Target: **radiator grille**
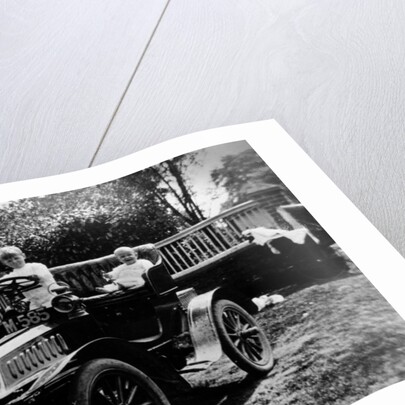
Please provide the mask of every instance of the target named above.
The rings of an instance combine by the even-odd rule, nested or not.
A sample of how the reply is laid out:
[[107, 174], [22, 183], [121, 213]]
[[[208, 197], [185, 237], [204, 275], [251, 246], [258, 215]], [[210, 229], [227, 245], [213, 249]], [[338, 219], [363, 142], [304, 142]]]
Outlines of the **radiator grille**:
[[2, 359], [1, 365], [2, 373], [5, 378], [6, 385], [9, 385], [22, 378], [26, 378], [51, 364], [56, 360], [65, 356], [68, 352], [68, 347], [64, 339], [60, 334], [56, 334], [38, 340], [33, 342], [28, 346], [23, 348], [18, 352], [14, 352]]

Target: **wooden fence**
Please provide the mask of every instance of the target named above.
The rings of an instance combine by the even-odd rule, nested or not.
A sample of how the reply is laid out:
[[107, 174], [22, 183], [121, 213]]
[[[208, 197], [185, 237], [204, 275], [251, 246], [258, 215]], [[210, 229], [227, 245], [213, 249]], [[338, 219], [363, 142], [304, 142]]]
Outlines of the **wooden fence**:
[[[180, 274], [192, 272], [233, 253], [250, 243], [243, 240], [242, 234], [244, 230], [261, 226], [273, 228], [278, 228], [277, 222], [271, 214], [256, 201], [250, 201], [234, 207], [199, 223], [173, 236], [154, 244], [159, 251], [170, 273], [177, 278]], [[101, 273], [107, 272], [119, 264], [114, 255], [110, 255], [99, 258], [55, 267], [50, 269], [57, 280], [68, 282], [77, 293], [86, 295], [94, 291], [95, 287], [105, 283]], [[141, 258], [154, 259], [143, 256], [143, 249], [150, 255], [150, 244], [135, 248]]]
[[214, 260], [232, 250], [243, 242], [242, 233], [244, 230], [260, 226], [271, 227], [277, 227], [274, 218], [255, 201], [250, 201], [234, 207], [211, 218], [203, 221], [175, 235], [157, 243], [156, 246], [159, 250], [165, 263], [172, 274], [176, 273], [200, 266], [210, 261]]

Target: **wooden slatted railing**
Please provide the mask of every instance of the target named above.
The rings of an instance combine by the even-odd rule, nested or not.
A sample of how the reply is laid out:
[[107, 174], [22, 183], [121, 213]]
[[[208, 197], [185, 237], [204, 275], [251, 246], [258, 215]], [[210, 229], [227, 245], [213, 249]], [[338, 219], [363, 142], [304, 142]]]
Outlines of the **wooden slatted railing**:
[[159, 250], [170, 272], [177, 273], [189, 269], [217, 256], [242, 243], [242, 232], [247, 229], [260, 226], [271, 227], [276, 227], [275, 222], [271, 215], [266, 211], [256, 202], [251, 201], [236, 206], [213, 217], [203, 221], [177, 234], [157, 243], [156, 246]]
[[[213, 263], [218, 259], [231, 254], [249, 243], [242, 240], [242, 232], [246, 229], [262, 226], [271, 228], [278, 227], [274, 217], [256, 201], [250, 201], [234, 207], [191, 227], [155, 244], [161, 255], [170, 273], [178, 278], [182, 272], [189, 272], [203, 268], [206, 264]], [[101, 273], [110, 271], [119, 264], [113, 254], [101, 258], [50, 268], [57, 280], [66, 282], [80, 295], [87, 295], [92, 293], [96, 287], [105, 283]], [[155, 262], [156, 257], [150, 258], [150, 245], [143, 245], [133, 248], [138, 251], [139, 256]], [[145, 257], [143, 250], [147, 253]]]

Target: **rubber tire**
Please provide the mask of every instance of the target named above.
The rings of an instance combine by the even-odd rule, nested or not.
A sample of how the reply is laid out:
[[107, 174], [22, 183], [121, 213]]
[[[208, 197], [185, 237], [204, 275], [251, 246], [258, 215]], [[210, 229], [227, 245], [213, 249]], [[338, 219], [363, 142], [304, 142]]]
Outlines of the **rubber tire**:
[[[236, 364], [241, 369], [250, 374], [259, 375], [265, 375], [274, 367], [274, 360], [272, 350], [267, 338], [263, 331], [258, 325], [255, 320], [247, 311], [237, 304], [228, 300], [219, 300], [213, 303], [213, 313], [214, 321], [224, 353], [228, 356], [230, 360]], [[258, 362], [254, 362], [241, 352], [231, 339], [225, 326], [223, 319], [223, 312], [228, 309], [237, 312], [241, 317], [251, 325], [257, 327], [258, 331], [257, 335], [260, 341], [263, 351], [262, 361]]]
[[97, 405], [96, 398], [92, 403], [92, 391], [95, 384], [102, 376], [114, 374], [114, 371], [130, 375], [143, 390], [146, 391], [153, 401], [153, 405], [170, 405], [168, 399], [159, 387], [146, 375], [135, 367], [121, 361], [113, 359], [104, 358], [91, 360], [81, 366], [76, 375], [71, 387], [69, 404], [80, 405]]

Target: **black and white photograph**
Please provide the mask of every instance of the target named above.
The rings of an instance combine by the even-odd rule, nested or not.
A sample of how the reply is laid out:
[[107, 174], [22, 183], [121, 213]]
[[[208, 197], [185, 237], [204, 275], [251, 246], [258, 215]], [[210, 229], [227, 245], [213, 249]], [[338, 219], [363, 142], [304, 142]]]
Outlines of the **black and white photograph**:
[[[242, 140], [208, 147], [183, 154], [117, 179], [74, 190], [0, 202], [0, 404], [133, 405], [149, 404], [158, 405], [311, 405], [324, 404], [349, 405], [379, 390], [405, 379], [405, 322], [309, 211], [249, 144]], [[339, 215], [334, 206], [329, 215]]]

